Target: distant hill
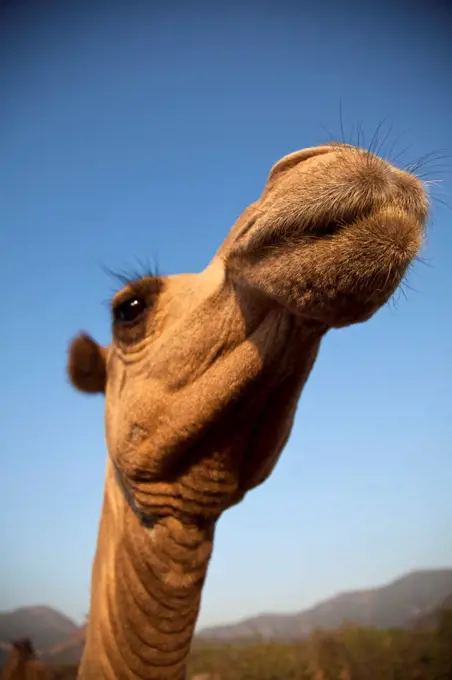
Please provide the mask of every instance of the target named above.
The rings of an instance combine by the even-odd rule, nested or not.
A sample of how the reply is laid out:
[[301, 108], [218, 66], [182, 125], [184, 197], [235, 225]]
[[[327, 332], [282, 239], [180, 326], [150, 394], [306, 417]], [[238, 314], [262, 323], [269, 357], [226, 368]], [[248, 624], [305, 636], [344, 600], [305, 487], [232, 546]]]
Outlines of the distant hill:
[[[415, 617], [413, 621], [413, 628], [420, 629], [433, 628], [437, 624], [438, 616], [438, 609], [425, 613], [420, 614]], [[452, 593], [439, 605], [441, 610], [448, 609], [452, 610]]]
[[411, 625], [418, 616], [428, 615], [442, 604], [452, 593], [452, 568], [442, 570], [428, 570], [412, 572], [383, 587], [367, 590], [342, 593], [307, 610], [293, 614], [264, 614], [230, 625], [207, 628], [200, 631], [197, 637], [204, 638], [227, 639], [253, 637], [268, 639], [296, 639], [307, 635], [317, 628], [331, 629], [339, 626], [346, 621], [377, 628], [396, 627], [405, 627]]
[[61, 643], [78, 630], [79, 626], [67, 616], [49, 607], [43, 606], [31, 606], [17, 609], [12, 611], [0, 613], [0, 642], [8, 643], [13, 639], [27, 636], [31, 638], [37, 651], [48, 649]]
[[86, 629], [86, 625], [79, 628], [70, 636], [66, 640], [43, 653], [43, 659], [51, 663], [60, 665], [69, 664], [78, 664], [80, 660], [82, 653], [85, 640]]
[[0, 612], [0, 666], [9, 653], [9, 644], [11, 640], [23, 637], [31, 638], [38, 654], [64, 642], [79, 629], [76, 623], [63, 614], [47, 606], [31, 606], [17, 609], [12, 611]]
[[[346, 621], [379, 628], [416, 626], [425, 627], [435, 623], [435, 610], [443, 606], [452, 606], [452, 569], [418, 571], [408, 574], [385, 586], [369, 590], [342, 593], [307, 610], [292, 614], [265, 614], [231, 625], [206, 628], [198, 633], [197, 642], [201, 643], [208, 638], [223, 640], [254, 637], [268, 639], [294, 640], [306, 636], [317, 628], [334, 629]], [[0, 665], [8, 652], [10, 639], [29, 636], [44, 660], [57, 664], [78, 663], [83, 648], [86, 626], [80, 626], [64, 615], [48, 607], [25, 607], [14, 611], [0, 613]]]

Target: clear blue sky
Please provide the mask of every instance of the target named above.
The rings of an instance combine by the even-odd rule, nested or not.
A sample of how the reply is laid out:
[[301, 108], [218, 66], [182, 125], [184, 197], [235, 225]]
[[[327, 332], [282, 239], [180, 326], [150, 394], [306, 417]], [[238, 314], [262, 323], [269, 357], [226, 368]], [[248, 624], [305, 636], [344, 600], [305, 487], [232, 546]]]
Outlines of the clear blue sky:
[[109, 340], [108, 298], [114, 285], [101, 269], [133, 266], [138, 258], [156, 258], [164, 274], [203, 269], [239, 213], [260, 194], [271, 165], [286, 153], [324, 141], [329, 135], [340, 138], [340, 101], [347, 138], [360, 122], [368, 140], [385, 117], [384, 134], [392, 128], [385, 150], [401, 135], [393, 151], [409, 162], [431, 151], [448, 153], [450, 159], [426, 166], [426, 177], [443, 181], [433, 188], [432, 218], [424, 255], [429, 265], [415, 265], [407, 292], [365, 324], [329, 334], [300, 403], [293, 434], [271, 479], [220, 520], [199, 625], [239, 619], [261, 611], [296, 611], [340, 590], [378, 585], [414, 568], [452, 565], [452, 460], [451, 365], [452, 213], [441, 201], [452, 203], [452, 163], [451, 14], [446, 2], [340, 3], [277, 2], [185, 4], [109, 0], [105, 2], [4, 3], [0, 20], [0, 243], [2, 307], [0, 342], [1, 381], [0, 398], [0, 609], [35, 603], [47, 603], [78, 619], [87, 611], [90, 575], [104, 480], [103, 398], [82, 397], [68, 386], [64, 373], [69, 338], [83, 327], [103, 343]]

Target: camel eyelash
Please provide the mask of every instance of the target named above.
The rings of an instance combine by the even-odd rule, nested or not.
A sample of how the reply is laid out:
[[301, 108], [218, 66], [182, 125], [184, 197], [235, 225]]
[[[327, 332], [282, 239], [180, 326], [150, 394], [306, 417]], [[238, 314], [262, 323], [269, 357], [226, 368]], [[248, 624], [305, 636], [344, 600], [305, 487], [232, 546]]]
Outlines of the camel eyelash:
[[[120, 284], [112, 290], [110, 297], [104, 301], [108, 308], [111, 310], [123, 302], [132, 295], [142, 296], [148, 300], [156, 297], [161, 290], [163, 283], [162, 275], [158, 269], [157, 265], [151, 266], [147, 263], [143, 263], [139, 261], [136, 269], [122, 270], [114, 270], [104, 265], [102, 269], [109, 277]], [[119, 291], [126, 286], [127, 291], [124, 291], [124, 296], [118, 296]]]
[[139, 279], [135, 279], [127, 283], [125, 289], [121, 292], [115, 294], [110, 301], [110, 309], [113, 311], [135, 296], [143, 301], [147, 307], [151, 307], [155, 300], [161, 292], [163, 285], [163, 278], [152, 275], [145, 275]]

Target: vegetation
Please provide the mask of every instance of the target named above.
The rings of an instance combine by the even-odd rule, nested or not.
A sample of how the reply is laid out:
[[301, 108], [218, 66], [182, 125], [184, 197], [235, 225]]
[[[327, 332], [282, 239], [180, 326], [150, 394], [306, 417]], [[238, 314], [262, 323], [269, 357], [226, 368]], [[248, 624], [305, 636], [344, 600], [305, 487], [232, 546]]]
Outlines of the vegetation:
[[[188, 678], [204, 673], [217, 673], [222, 680], [452, 680], [452, 608], [440, 611], [435, 626], [428, 629], [394, 630], [380, 630], [347, 624], [333, 632], [317, 631], [303, 641], [288, 644], [260, 641], [232, 643], [224, 643], [203, 641], [195, 643], [190, 657]], [[76, 673], [76, 667], [59, 668], [58, 676], [59, 680], [72, 680]]]

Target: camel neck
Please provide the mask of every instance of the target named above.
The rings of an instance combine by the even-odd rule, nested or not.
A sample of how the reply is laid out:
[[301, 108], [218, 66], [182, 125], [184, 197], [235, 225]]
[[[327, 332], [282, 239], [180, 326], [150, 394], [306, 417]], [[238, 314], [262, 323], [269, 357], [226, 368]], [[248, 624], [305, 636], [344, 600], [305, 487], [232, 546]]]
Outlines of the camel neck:
[[116, 482], [114, 469], [109, 462], [98, 542], [92, 575], [90, 616], [84, 652], [78, 675], [79, 680], [88, 680], [94, 677], [99, 680], [112, 680], [117, 678], [158, 680], [184, 680], [186, 663], [199, 610], [203, 586], [212, 550], [214, 527], [201, 527], [185, 524], [172, 517], [157, 519], [152, 529], [146, 529], [141, 525]]

